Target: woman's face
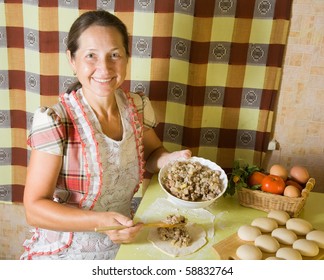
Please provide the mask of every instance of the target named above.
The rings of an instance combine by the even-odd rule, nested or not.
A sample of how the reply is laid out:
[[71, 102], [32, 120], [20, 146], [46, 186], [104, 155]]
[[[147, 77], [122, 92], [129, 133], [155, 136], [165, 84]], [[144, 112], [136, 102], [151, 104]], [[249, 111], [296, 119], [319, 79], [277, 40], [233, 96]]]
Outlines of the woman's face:
[[116, 28], [112, 27], [106, 27], [94, 25], [86, 29], [79, 38], [79, 48], [76, 52], [74, 57], [72, 58], [68, 50], [68, 55], [69, 61], [81, 84], [85, 95], [89, 96], [95, 95], [99, 97], [105, 97], [112, 93], [121, 86], [125, 78], [128, 58], [123, 44], [123, 40], [122, 36]]

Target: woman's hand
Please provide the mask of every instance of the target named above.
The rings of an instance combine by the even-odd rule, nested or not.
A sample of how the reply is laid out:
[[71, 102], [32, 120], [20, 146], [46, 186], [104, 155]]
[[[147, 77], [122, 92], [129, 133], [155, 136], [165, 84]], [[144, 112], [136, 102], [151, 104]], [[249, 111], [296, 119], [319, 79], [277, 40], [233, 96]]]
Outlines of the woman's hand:
[[112, 212], [108, 212], [110, 216], [113, 220], [109, 225], [115, 226], [122, 225], [127, 227], [127, 228], [119, 230], [111, 230], [105, 231], [105, 234], [107, 234], [113, 243], [129, 243], [133, 241], [136, 237], [139, 231], [142, 227], [141, 223], [136, 224], [135, 225], [133, 220], [129, 219], [129, 218], [118, 213]]
[[144, 131], [143, 144], [144, 142], [144, 151], [146, 163], [146, 170], [153, 174], [159, 171], [160, 168], [170, 161], [179, 158], [187, 158], [191, 157], [192, 153], [189, 149], [179, 150], [181, 151], [170, 152], [165, 149], [160, 140], [157, 136], [154, 130], [146, 128]]
[[184, 150], [183, 150], [172, 152], [168, 155], [166, 157], [166, 161], [170, 161], [175, 160], [181, 158], [187, 159], [191, 157], [192, 156], [192, 152], [190, 150], [186, 149]]

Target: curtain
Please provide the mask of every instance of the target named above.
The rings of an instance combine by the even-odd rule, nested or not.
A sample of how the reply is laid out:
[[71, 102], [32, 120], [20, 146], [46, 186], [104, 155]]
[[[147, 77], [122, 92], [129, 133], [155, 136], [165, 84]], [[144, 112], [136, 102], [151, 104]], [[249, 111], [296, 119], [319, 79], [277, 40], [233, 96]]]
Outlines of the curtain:
[[26, 146], [26, 139], [35, 109], [39, 106], [49, 106], [57, 102], [58, 96], [74, 79], [65, 54], [67, 33], [73, 21], [84, 11], [102, 8], [112, 12], [124, 21], [130, 33], [131, 56], [126, 79], [123, 88], [127, 91], [141, 91], [150, 97], [160, 123], [155, 131], [170, 151], [186, 148], [191, 149], [194, 155], [208, 158], [229, 172], [235, 159], [242, 159], [251, 164], [261, 164], [268, 145], [279, 87], [291, 13], [292, 0], [99, 0], [88, 1], [83, 0], [0, 0], [0, 201], [22, 202], [29, 151]]

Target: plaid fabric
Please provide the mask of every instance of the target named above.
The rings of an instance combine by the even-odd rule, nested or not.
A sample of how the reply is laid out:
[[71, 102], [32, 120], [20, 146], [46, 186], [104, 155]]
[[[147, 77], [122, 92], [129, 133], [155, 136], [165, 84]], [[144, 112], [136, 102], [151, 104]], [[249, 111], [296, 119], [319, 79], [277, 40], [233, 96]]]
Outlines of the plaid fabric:
[[151, 100], [160, 124], [155, 130], [168, 149], [175, 150], [187, 147], [196, 155], [204, 157], [216, 162], [226, 170], [230, 170], [235, 159], [242, 158], [251, 163], [260, 164], [266, 151], [272, 124], [274, 107], [281, 77], [283, 57], [288, 31], [292, 0], [140, 0], [110, 0], [106, 1], [66, 0], [9, 0], [0, 2], [0, 184], [0, 199], [6, 201], [21, 201], [23, 192], [28, 154], [26, 147], [26, 138], [35, 109], [39, 106], [55, 104], [59, 92], [63, 92], [73, 79], [65, 54], [65, 41], [69, 27], [79, 14], [87, 10], [101, 8], [111, 11], [123, 20], [128, 27], [131, 38], [131, 56], [127, 77], [123, 86], [126, 91], [143, 91]]
[[[101, 158], [103, 155], [94, 149], [99, 145], [95, 136], [98, 132], [96, 126], [92, 124], [85, 112], [84, 107], [89, 106], [81, 102], [80, 93], [74, 93], [68, 94], [64, 94], [60, 96], [60, 102], [50, 108], [42, 107], [36, 110], [27, 143], [33, 149], [64, 157], [61, 170], [58, 178], [57, 187], [54, 196], [55, 200], [64, 203], [76, 204], [82, 206], [82, 202], [88, 200], [86, 206], [91, 208], [96, 200], [101, 187], [102, 180], [100, 174], [103, 172]], [[130, 121], [133, 128], [134, 138], [137, 143], [140, 172], [140, 178], [143, 179], [143, 148], [141, 143], [142, 139], [142, 125], [149, 127], [155, 126], [155, 117], [149, 101], [146, 96], [140, 96], [136, 94], [125, 94], [119, 90], [117, 99], [122, 98], [129, 109], [128, 115], [133, 117]], [[94, 199], [89, 199], [92, 195]]]

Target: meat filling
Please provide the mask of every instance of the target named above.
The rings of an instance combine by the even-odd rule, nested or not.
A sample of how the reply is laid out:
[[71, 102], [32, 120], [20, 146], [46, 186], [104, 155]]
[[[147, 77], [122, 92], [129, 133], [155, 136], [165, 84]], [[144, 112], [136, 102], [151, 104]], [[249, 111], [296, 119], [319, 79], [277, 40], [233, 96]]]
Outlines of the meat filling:
[[179, 161], [174, 163], [161, 180], [163, 185], [170, 193], [179, 198], [188, 201], [203, 201], [210, 200], [216, 197], [221, 193], [222, 189], [222, 183], [220, 178], [221, 172], [213, 170], [208, 167], [201, 164], [197, 162], [183, 161]]
[[191, 238], [188, 231], [185, 226], [186, 222], [186, 218], [184, 216], [178, 215], [180, 216], [174, 215], [170, 215], [166, 218], [165, 222], [169, 224], [181, 224], [174, 227], [167, 228], [163, 227], [159, 227], [158, 230], [157, 228], [160, 239], [164, 241], [170, 241], [173, 246], [180, 247], [186, 247], [190, 244], [191, 240]]

